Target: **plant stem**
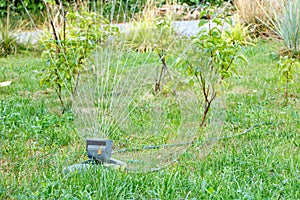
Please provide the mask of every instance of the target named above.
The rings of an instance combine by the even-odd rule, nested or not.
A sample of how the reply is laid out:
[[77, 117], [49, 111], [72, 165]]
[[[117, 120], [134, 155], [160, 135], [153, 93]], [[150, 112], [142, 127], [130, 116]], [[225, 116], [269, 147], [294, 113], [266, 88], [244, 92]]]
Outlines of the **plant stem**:
[[[167, 72], [168, 75], [170, 80], [172, 80], [171, 75], [168, 69], [165, 58], [164, 52], [163, 49], [161, 53], [158, 53], [158, 55], [162, 63], [162, 67], [161, 68], [159, 77], [158, 77], [156, 82], [155, 85], [155, 92], [161, 91], [162, 90], [161, 86], [161, 82], [163, 77], [164, 72]], [[158, 72], [158, 70], [156, 71]], [[158, 73], [156, 74], [158, 75]]]
[[49, 6], [48, 5], [45, 1], [45, 0], [44, 1], [44, 2], [47, 12], [48, 17], [50, 21], [50, 23], [52, 30], [54, 38], [56, 42], [56, 52], [59, 53], [60, 53], [59, 44], [58, 42], [59, 38], [58, 39], [56, 28], [55, 28], [51, 14], [49, 10]]
[[75, 82], [75, 86], [72, 94], [72, 99], [74, 100], [77, 93], [78, 86], [79, 82], [80, 72], [78, 72], [76, 78]]
[[65, 107], [64, 102], [62, 98], [62, 92], [61, 85], [57, 84], [58, 88], [56, 89], [55, 90], [58, 96], [58, 97], [63, 109], [62, 114], [64, 114], [66, 108]]
[[[204, 104], [204, 109], [201, 122], [200, 123], [200, 127], [201, 127], [205, 126], [205, 122], [207, 117], [207, 115], [211, 106], [211, 104], [215, 98], [216, 97], [216, 93], [214, 89], [210, 84], [206, 86], [206, 82], [204, 77], [203, 76], [201, 72], [199, 75], [195, 74], [196, 79], [200, 86], [202, 90], [202, 95], [203, 93], [205, 101]], [[210, 93], [211, 91], [211, 95]]]
[[7, 33], [10, 25], [10, 0], [7, 0], [7, 12], [6, 25]]
[[285, 88], [285, 92], [284, 97], [286, 106], [288, 103], [288, 88], [289, 80], [289, 76], [290, 66], [286, 74], [286, 79]]
[[163, 66], [160, 71], [160, 74], [155, 84], [155, 92], [161, 91], [162, 87], [161, 89], [161, 82], [163, 71]]
[[202, 117], [201, 124], [200, 122], [200, 127], [206, 126], [205, 125], [205, 123], [207, 116], [209, 110], [212, 102], [216, 95], [214, 94], [210, 100], [211, 101], [205, 102], [204, 111]]
[[[235, 58], [235, 56], [233, 56], [230, 61], [230, 62], [226, 68], [225, 69], [226, 73], [228, 71], [232, 64]], [[224, 79], [225, 77], [224, 73], [221, 77], [221, 83]]]

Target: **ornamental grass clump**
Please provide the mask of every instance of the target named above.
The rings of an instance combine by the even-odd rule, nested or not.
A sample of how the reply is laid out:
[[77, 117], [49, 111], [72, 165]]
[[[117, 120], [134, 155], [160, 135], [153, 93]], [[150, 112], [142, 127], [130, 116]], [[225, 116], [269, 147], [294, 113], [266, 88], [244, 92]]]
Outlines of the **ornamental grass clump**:
[[[267, 31], [269, 23], [268, 24], [269, 18], [273, 19], [274, 15], [273, 10], [277, 12], [281, 11], [281, 6], [279, 2], [276, 0], [234, 0], [233, 3], [237, 11], [237, 14], [240, 20], [247, 25], [250, 25], [255, 33], [261, 34]], [[260, 22], [263, 21], [264, 23]]]
[[282, 8], [281, 12], [276, 12], [278, 11], [274, 10], [274, 18], [273, 20], [270, 16], [269, 19], [272, 25], [271, 30], [275, 33], [282, 39], [284, 46], [283, 53], [286, 53], [290, 55], [288, 56], [300, 58], [300, 0], [292, 0], [284, 1], [282, 0], [281, 4]]
[[4, 57], [10, 54], [16, 54], [17, 52], [18, 46], [16, 37], [11, 31], [9, 25], [7, 25], [3, 24], [0, 20], [0, 57]]

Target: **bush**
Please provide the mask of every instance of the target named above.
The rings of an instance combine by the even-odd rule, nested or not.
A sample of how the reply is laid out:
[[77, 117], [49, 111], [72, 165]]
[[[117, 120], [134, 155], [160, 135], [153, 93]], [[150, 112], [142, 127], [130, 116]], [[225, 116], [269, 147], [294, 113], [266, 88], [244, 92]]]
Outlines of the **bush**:
[[[202, 118], [200, 126], [205, 126], [207, 117], [212, 104], [219, 93], [219, 89], [224, 82], [226, 78], [230, 76], [232, 71], [234, 71], [235, 61], [239, 59], [246, 62], [248, 61], [241, 53], [241, 44], [246, 39], [239, 34], [237, 38], [237, 32], [240, 32], [240, 29], [231, 29], [231, 31], [224, 31], [224, 18], [229, 24], [230, 20], [226, 20], [226, 16], [218, 15], [214, 12], [208, 11], [208, 14], [204, 11], [201, 15], [206, 14], [213, 20], [200, 20], [199, 27], [202, 27], [197, 36], [193, 38], [191, 42], [192, 44], [191, 48], [179, 57], [178, 61], [179, 65], [190, 78], [190, 82], [200, 93], [199, 101], [203, 103], [203, 113], [201, 114]], [[208, 29], [203, 27], [208, 24]]]
[[70, 110], [72, 107], [72, 103], [76, 95], [78, 84], [80, 74], [84, 71], [89, 55], [95, 50], [97, 46], [102, 44], [107, 41], [111, 34], [117, 33], [115, 29], [110, 27], [108, 21], [95, 13], [89, 12], [68, 12], [64, 19], [62, 28], [54, 26], [53, 19], [49, 14], [50, 23], [52, 28], [52, 33], [47, 36], [42, 42], [44, 46], [44, 51], [42, 57], [46, 60], [46, 64], [41, 82], [51, 88], [54, 89], [59, 99], [64, 112]]

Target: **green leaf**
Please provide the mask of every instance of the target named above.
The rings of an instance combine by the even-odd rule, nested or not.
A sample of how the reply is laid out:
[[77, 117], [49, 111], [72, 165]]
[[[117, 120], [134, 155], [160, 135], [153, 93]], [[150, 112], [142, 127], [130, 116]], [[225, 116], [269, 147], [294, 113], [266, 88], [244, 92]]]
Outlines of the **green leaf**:
[[205, 25], [208, 21], [204, 19], [201, 19], [198, 24], [198, 27], [201, 27]]
[[226, 19], [225, 17], [225, 22], [229, 24], [230, 25], [234, 24], [233, 23], [233, 21], [231, 17], [227, 17]]
[[236, 59], [239, 59], [246, 63], [248, 65], [249, 64], [248, 60], [245, 56], [240, 54], [240, 55], [237, 56]]
[[207, 191], [209, 194], [213, 194], [214, 193], [214, 189], [211, 187], [210, 186], [207, 190]]
[[223, 19], [219, 18], [215, 18], [211, 21], [213, 22], [220, 26], [222, 26], [223, 22]]
[[300, 61], [298, 62], [296, 62], [294, 63], [296, 67], [300, 68]]
[[201, 11], [199, 15], [199, 19], [202, 19], [204, 15], [206, 15], [207, 12], [204, 10], [202, 11]]

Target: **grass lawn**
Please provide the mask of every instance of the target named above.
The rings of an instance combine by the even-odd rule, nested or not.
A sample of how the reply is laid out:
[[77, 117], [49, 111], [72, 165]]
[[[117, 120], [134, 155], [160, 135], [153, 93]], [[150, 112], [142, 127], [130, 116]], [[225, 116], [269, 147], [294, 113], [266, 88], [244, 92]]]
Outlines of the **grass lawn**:
[[85, 145], [76, 131], [73, 115], [69, 114], [61, 115], [59, 111], [59, 103], [53, 91], [40, 86], [39, 81], [43, 62], [36, 57], [22, 55], [0, 59], [0, 81], [13, 80], [12, 86], [0, 88], [0, 199], [212, 199], [300, 199], [300, 102], [299, 73], [295, 78], [295, 82], [290, 85], [289, 105], [284, 105], [284, 85], [279, 83], [278, 74], [276, 67], [277, 60], [271, 55], [278, 50], [278, 42], [271, 40], [261, 40], [254, 46], [244, 47], [244, 52], [249, 60], [249, 65], [237, 68], [237, 73], [230, 77], [225, 90], [226, 114], [223, 119], [224, 123], [222, 135], [238, 134], [247, 129], [256, 125], [250, 132], [234, 137], [219, 140], [211, 147], [195, 144], [176, 162], [168, 167], [156, 172], [140, 173], [131, 173], [100, 167], [80, 173], [63, 174], [62, 169], [69, 165], [81, 162], [85, 159]]

